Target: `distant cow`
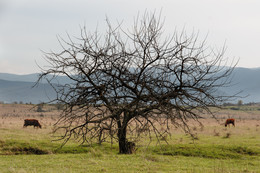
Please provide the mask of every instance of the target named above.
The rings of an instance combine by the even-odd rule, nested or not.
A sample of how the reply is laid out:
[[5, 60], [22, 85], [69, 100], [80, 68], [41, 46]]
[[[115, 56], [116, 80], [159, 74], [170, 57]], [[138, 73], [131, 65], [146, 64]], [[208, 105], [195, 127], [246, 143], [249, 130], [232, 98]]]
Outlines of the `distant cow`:
[[234, 127], [235, 125], [235, 119], [227, 119], [225, 123], [225, 127], [227, 127], [227, 125], [233, 124]]
[[38, 120], [34, 119], [25, 119], [24, 122], [24, 127], [30, 126], [34, 126], [34, 128], [37, 127], [41, 128], [41, 125]]

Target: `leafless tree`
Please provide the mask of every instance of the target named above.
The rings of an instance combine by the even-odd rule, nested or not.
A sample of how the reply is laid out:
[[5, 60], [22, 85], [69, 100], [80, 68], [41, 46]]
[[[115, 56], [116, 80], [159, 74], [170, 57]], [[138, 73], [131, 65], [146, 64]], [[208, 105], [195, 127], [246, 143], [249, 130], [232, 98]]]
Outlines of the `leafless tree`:
[[64, 109], [53, 131], [64, 130], [60, 137], [65, 143], [72, 137], [79, 139], [82, 143], [89, 142], [96, 138], [100, 142], [108, 140], [117, 140], [119, 144], [119, 153], [133, 153], [134, 142], [126, 136], [133, 134], [138, 138], [141, 133], [155, 134], [159, 140], [165, 133], [169, 133], [171, 125], [182, 127], [189, 132], [188, 118], [199, 121], [200, 115], [198, 110], [203, 110], [212, 113], [209, 107], [216, 106], [232, 97], [222, 94], [218, 89], [228, 85], [230, 81], [230, 75], [234, 67], [226, 65], [224, 55], [225, 48], [216, 52], [206, 46], [205, 40], [199, 41], [198, 34], [187, 35], [183, 30], [179, 35], [176, 30], [169, 36], [165, 36], [163, 32], [163, 21], [154, 14], [145, 13], [142, 17], [137, 17], [132, 28], [125, 30], [120, 23], [114, 27], [107, 19], [107, 30], [105, 34], [93, 33], [89, 33], [85, 27], [81, 28], [80, 37], [76, 38], [70, 36], [66, 39], [58, 38], [63, 51], [57, 52], [44, 53], [46, 59], [49, 63], [48, 67], [43, 70], [39, 77], [38, 83], [47, 76], [53, 75], [53, 79], [59, 75], [66, 75], [72, 82], [58, 85], [54, 80], [48, 80], [57, 92], [57, 97], [54, 101], [64, 104]]

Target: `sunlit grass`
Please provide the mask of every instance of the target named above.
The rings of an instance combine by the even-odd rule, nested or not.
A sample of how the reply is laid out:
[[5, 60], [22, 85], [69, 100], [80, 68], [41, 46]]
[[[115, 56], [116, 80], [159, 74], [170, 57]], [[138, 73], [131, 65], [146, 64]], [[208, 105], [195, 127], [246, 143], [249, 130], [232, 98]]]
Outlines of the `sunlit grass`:
[[0, 167], [2, 168], [1, 172], [259, 172], [259, 160], [247, 158], [243, 159], [210, 159], [198, 157], [171, 156], [167, 156], [148, 154], [122, 155], [114, 154], [101, 154], [97, 155], [92, 153], [88, 153], [84, 154], [64, 154], [42, 155], [37, 156], [33, 155], [28, 155], [0, 156]]

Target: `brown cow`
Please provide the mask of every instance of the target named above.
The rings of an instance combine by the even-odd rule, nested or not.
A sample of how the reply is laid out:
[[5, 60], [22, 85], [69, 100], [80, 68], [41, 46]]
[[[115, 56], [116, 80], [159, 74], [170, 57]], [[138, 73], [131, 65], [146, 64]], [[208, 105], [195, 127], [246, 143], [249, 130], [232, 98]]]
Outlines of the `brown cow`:
[[22, 127], [33, 126], [35, 127], [33, 128], [37, 127], [41, 128], [41, 125], [38, 120], [34, 119], [25, 119], [24, 122], [24, 126]]
[[235, 128], [235, 119], [227, 119], [225, 123], [225, 127], [227, 127], [228, 124], [230, 127], [230, 123], [231, 125], [232, 123]]

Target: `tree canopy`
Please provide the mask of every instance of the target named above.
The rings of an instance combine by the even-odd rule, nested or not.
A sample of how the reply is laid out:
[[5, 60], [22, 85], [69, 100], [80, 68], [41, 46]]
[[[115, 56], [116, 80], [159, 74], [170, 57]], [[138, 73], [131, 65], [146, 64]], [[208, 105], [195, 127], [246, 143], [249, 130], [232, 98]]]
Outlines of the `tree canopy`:
[[188, 131], [187, 119], [199, 120], [200, 116], [199, 111], [203, 110], [211, 113], [209, 107], [216, 106], [232, 97], [220, 92], [218, 88], [230, 85], [230, 76], [234, 66], [226, 66], [224, 55], [225, 48], [219, 51], [215, 51], [207, 46], [205, 40], [199, 41], [198, 34], [187, 35], [185, 30], [178, 34], [176, 30], [169, 35], [165, 35], [163, 28], [164, 23], [154, 14], [145, 13], [142, 17], [137, 17], [131, 29], [123, 29], [121, 23], [113, 27], [107, 19], [107, 30], [105, 34], [101, 34], [97, 31], [93, 33], [88, 32], [86, 27], [81, 28], [80, 37], [72, 38], [69, 34], [67, 39], [58, 39], [63, 51], [45, 53], [45, 58], [49, 62], [49, 66], [43, 70], [39, 78], [38, 82], [48, 75], [53, 75], [53, 79], [58, 75], [66, 75], [72, 82], [64, 85], [59, 85], [53, 80], [49, 81], [58, 94], [55, 100], [65, 105], [56, 126], [55, 131], [64, 129], [62, 137], [66, 143], [72, 136], [81, 139], [82, 144], [97, 139], [101, 142], [109, 139], [119, 141], [119, 153], [132, 153], [134, 146], [134, 139], [127, 138], [127, 135], [138, 138], [142, 132], [154, 133], [159, 139], [164, 133], [169, 133], [171, 125], [182, 127]]

